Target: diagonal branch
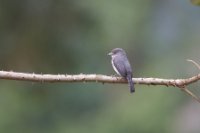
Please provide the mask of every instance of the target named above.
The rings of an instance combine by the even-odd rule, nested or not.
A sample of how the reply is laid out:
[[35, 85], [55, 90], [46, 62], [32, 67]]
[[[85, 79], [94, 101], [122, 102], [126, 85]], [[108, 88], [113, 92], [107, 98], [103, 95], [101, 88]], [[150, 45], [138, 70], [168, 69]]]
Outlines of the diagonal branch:
[[195, 100], [200, 103], [200, 98], [197, 96], [186, 87], [182, 87], [184, 88], [179, 88], [190, 96]]

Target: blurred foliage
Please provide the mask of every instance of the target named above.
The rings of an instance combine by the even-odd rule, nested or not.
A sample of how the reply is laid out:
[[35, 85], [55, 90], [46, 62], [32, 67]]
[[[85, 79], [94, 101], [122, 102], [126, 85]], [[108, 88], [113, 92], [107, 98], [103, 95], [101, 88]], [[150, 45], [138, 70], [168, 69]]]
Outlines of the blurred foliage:
[[192, 4], [196, 5], [200, 5], [200, 0], [191, 0]]
[[[192, 7], [185, 1], [180, 0], [176, 1], [153, 0], [145, 1], [137, 0], [133, 1], [129, 0], [120, 1], [94, 0], [26, 0], [0, 0], [0, 68], [3, 70], [9, 70], [34, 73], [46, 73], [55, 74], [59, 73], [66, 74], [93, 73], [110, 75], [114, 74], [110, 62], [110, 57], [106, 56], [110, 50], [116, 47], [121, 47], [126, 50], [134, 71], [134, 77], [186, 78], [197, 73], [196, 68], [185, 60], [189, 58], [199, 62], [199, 51], [200, 47], [199, 42], [200, 29], [199, 24], [200, 20], [198, 11], [199, 9]], [[90, 83], [58, 83], [52, 84], [34, 83], [0, 80], [0, 104], [1, 108], [0, 113], [0, 132], [12, 133], [16, 132], [41, 133], [82, 133], [86, 132], [105, 133], [120, 133], [124, 132], [151, 133], [156, 133], [179, 132], [180, 130], [173, 126], [176, 121], [177, 113], [184, 106], [192, 99], [177, 89], [158, 86], [146, 86], [136, 85], [136, 93], [132, 95], [129, 93], [127, 85], [122, 85]], [[198, 89], [199, 85], [195, 84], [190, 87], [197, 93], [200, 94]]]

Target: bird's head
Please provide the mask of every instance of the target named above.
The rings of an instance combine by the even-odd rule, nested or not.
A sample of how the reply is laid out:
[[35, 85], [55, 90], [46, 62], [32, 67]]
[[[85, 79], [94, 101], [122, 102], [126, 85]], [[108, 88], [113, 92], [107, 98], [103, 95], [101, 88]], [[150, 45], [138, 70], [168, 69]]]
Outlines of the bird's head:
[[109, 54], [108, 52], [108, 55], [113, 56], [120, 54], [125, 54], [125, 51], [121, 48], [117, 48], [113, 49]]

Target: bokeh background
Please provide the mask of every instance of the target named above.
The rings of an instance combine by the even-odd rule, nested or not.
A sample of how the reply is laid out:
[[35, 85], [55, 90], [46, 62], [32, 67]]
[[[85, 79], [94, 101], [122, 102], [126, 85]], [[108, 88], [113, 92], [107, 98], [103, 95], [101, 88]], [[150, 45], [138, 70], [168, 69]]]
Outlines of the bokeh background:
[[[193, 64], [186, 61], [186, 59], [193, 59], [200, 64], [200, 7], [191, 4], [189, 0], [87, 0], [0, 0], [0, 69], [8, 71], [27, 72], [55, 74], [78, 74], [80, 73], [91, 74], [95, 73], [99, 74], [112, 75], [115, 73], [112, 68], [110, 62], [110, 57], [106, 54], [112, 49], [118, 47], [125, 49], [127, 53], [134, 71], [134, 77], [182, 78], [187, 78], [200, 72]], [[162, 133], [195, 133], [200, 132], [200, 105], [195, 101], [177, 88], [160, 86], [154, 86], [136, 85], [136, 93], [130, 94], [127, 85], [88, 83], [35, 83], [18, 81], [0, 80], [0, 132], [9, 133], [89, 133]], [[189, 87], [195, 94], [200, 95], [200, 82], [189, 86]]]

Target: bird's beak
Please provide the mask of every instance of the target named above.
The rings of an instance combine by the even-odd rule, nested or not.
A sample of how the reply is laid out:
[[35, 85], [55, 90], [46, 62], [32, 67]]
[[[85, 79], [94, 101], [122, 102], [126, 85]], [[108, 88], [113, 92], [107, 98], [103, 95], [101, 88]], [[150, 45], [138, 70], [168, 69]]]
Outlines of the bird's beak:
[[110, 56], [114, 54], [111, 52], [107, 54], [110, 55]]

